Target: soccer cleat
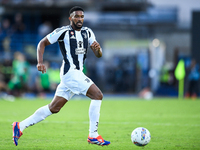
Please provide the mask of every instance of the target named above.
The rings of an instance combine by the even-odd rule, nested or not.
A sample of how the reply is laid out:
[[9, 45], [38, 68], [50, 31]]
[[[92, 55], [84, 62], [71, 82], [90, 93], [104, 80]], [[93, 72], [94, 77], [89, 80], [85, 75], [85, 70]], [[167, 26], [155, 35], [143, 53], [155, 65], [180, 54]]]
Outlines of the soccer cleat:
[[12, 127], [13, 131], [13, 140], [15, 145], [17, 146], [18, 144], [18, 140], [21, 136], [23, 134], [20, 130], [19, 126], [19, 122], [13, 122], [12, 126], [14, 127]]
[[88, 136], [88, 140], [87, 138], [88, 143], [95, 144], [101, 146], [109, 145], [110, 143], [110, 141], [107, 141], [103, 139], [101, 135], [100, 134], [97, 138], [93, 138]]

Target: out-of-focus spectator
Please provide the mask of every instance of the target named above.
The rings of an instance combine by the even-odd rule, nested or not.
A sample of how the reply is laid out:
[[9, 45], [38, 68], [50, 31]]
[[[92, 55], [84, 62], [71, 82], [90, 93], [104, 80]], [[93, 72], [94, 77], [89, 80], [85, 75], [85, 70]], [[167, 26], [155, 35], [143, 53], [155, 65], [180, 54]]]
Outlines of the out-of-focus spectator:
[[[7, 88], [4, 78], [3, 74], [0, 69], [0, 93], [3, 92], [7, 91]], [[3, 68], [1, 67], [0, 67], [1, 70]]]
[[10, 20], [6, 18], [5, 18], [0, 25], [0, 42], [1, 42], [0, 46], [0, 50], [2, 51], [5, 50], [3, 51], [8, 51], [10, 46], [10, 36], [12, 35], [12, 31], [10, 23]]
[[2, 63], [4, 64], [0, 64], [0, 99], [6, 100], [9, 101], [14, 101], [15, 99], [13, 96], [8, 94], [8, 90], [9, 92], [7, 84], [7, 80], [9, 77], [10, 76], [5, 73], [8, 73], [9, 75], [8, 71], [9, 73], [9, 69], [7, 68], [8, 67], [3, 65], [7, 63], [7, 61], [5, 62]]
[[171, 64], [167, 63], [165, 63], [162, 67], [160, 71], [160, 81], [161, 85], [171, 85], [175, 84], [174, 73], [173, 72], [173, 68]]
[[59, 68], [60, 65], [56, 63], [51, 63], [49, 70], [48, 68], [49, 72], [49, 78], [50, 76], [49, 80], [50, 78], [51, 87], [51, 91], [55, 91], [57, 87], [60, 82], [60, 66]]
[[15, 16], [14, 21], [15, 21], [13, 25], [13, 30], [15, 34], [20, 34], [24, 33], [25, 29], [25, 25], [23, 21], [23, 18], [21, 13], [17, 13]]
[[40, 94], [40, 96], [44, 96], [46, 92], [47, 93], [50, 92], [51, 89], [49, 75], [49, 63], [50, 62], [46, 61], [44, 63], [46, 67], [47, 68], [46, 73], [42, 74], [44, 73], [40, 73], [40, 74], [37, 79], [37, 87], [38, 91]]
[[196, 60], [194, 59], [192, 59], [191, 64], [188, 70], [189, 74], [187, 80], [188, 78], [188, 89], [186, 95], [187, 98], [192, 97], [190, 98], [196, 99], [197, 95], [198, 97], [199, 88], [198, 86], [200, 77], [199, 66], [196, 62]]
[[12, 31], [10, 21], [8, 18], [4, 18], [6, 19], [3, 19], [0, 29], [0, 36], [5, 38], [6, 37], [11, 35], [12, 33]]
[[51, 22], [47, 21], [45, 21], [45, 22], [41, 24], [38, 28], [38, 33], [40, 37], [41, 38], [42, 38], [48, 34], [48, 33], [52, 32], [53, 28]]
[[0, 99], [6, 100], [9, 101], [14, 101], [15, 100], [14, 96], [10, 95], [8, 95], [8, 91], [7, 84], [5, 83], [3, 74], [0, 72]]
[[99, 89], [104, 89], [106, 75], [105, 68], [105, 61], [102, 59], [101, 59], [97, 61], [96, 66], [97, 78], [101, 79], [102, 80], [97, 80], [97, 85], [101, 88]]
[[[38, 30], [38, 37], [37, 38], [38, 42], [48, 34], [53, 31], [53, 27], [50, 21], [44, 21], [43, 23], [39, 25]], [[59, 52], [60, 52], [57, 48], [56, 46], [53, 50], [52, 52], [52, 49], [51, 49], [53, 45], [49, 45], [51, 46], [46, 47], [46, 49], [48, 52], [53, 53], [53, 51], [57, 54]]]
[[10, 81], [12, 73], [12, 61], [10, 56], [6, 55], [5, 54], [3, 61], [0, 65], [0, 69], [3, 76], [4, 81], [6, 84]]
[[37, 94], [39, 91], [37, 84], [37, 79], [39, 75], [39, 73], [36, 67], [35, 68], [35, 64], [30, 64], [29, 67], [28, 71], [29, 69], [28, 83], [27, 82], [28, 89], [28, 93], [32, 93]]
[[25, 29], [26, 27], [24, 21], [23, 23], [23, 18], [21, 13], [17, 13], [15, 16], [14, 21], [14, 23], [12, 27], [13, 33], [12, 39], [12, 43], [15, 45], [11, 46], [14, 48], [14, 51], [21, 51], [22, 53], [23, 49], [23, 45], [24, 37]]
[[37, 79], [37, 89], [39, 93], [40, 94], [38, 95], [43, 97], [47, 94], [45, 93], [49, 93], [55, 90], [57, 87], [60, 81], [60, 76], [59, 67], [57, 67], [57, 64], [50, 65], [50, 62], [46, 61], [44, 63], [47, 68], [46, 73], [40, 73], [40, 74]]
[[27, 89], [27, 87], [28, 71], [29, 65], [27, 61], [26, 60], [25, 56], [21, 53], [19, 52], [15, 52], [14, 57], [13, 64], [12, 62], [13, 73], [11, 79], [8, 84], [8, 87], [12, 95], [17, 96], [22, 96], [20, 95], [24, 93], [23, 92]]

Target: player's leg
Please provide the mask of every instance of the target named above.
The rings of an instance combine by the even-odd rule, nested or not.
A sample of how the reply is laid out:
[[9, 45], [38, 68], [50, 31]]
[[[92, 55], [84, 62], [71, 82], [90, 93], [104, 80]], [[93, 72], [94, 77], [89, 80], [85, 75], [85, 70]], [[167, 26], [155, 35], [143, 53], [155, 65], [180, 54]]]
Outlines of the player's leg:
[[55, 96], [55, 97], [49, 105], [49, 108], [52, 113], [58, 113], [62, 107], [66, 104], [67, 101], [68, 103], [68, 100], [64, 98], [59, 96]]
[[84, 75], [82, 71], [79, 71], [75, 70], [70, 72], [72, 73], [73, 71], [73, 82], [71, 81], [67, 82], [68, 83], [68, 87], [70, 87], [71, 84], [69, 85], [70, 82], [73, 83], [73, 86], [74, 87], [70, 88], [71, 91], [76, 94], [80, 94], [80, 93], [87, 96], [91, 99], [91, 103], [89, 109], [90, 126], [89, 127], [89, 136], [87, 140], [90, 143], [104, 146], [105, 145], [109, 145], [110, 143], [109, 141], [105, 141], [97, 132], [100, 114], [100, 110], [101, 104], [103, 97], [103, 95], [100, 89], [94, 84], [92, 80], [85, 75]]
[[100, 89], [94, 84], [92, 84], [89, 88], [86, 94], [90, 99], [91, 97], [91, 101], [89, 109], [90, 126], [89, 129], [89, 136], [87, 141], [90, 143], [104, 146], [105, 145], [109, 145], [110, 143], [110, 142], [105, 140], [99, 135], [97, 129], [98, 131], [98, 126], [100, 114], [100, 109], [103, 97], [103, 95]]
[[65, 98], [57, 96], [55, 96], [50, 104], [42, 107], [36, 110], [34, 114], [31, 115], [31, 116], [20, 122], [14, 122], [13, 125], [13, 140], [15, 145], [17, 146], [18, 144], [18, 140], [22, 134], [23, 130], [28, 127], [33, 125], [43, 120], [47, 117], [53, 114], [54, 113], [58, 113], [63, 106], [64, 106], [67, 101]]
[[64, 106], [67, 101], [65, 98], [57, 96], [55, 96], [50, 104], [42, 107], [36, 110], [34, 114], [33, 114], [29, 117], [19, 123], [20, 129], [22, 131], [26, 128], [35, 124], [43, 120], [47, 117], [54, 113], [58, 113], [60, 109]]
[[99, 88], [94, 84], [92, 84], [89, 88], [86, 94], [86, 96], [87, 96], [91, 99], [98, 100], [102, 100], [103, 98], [103, 94]]
[[103, 95], [99, 88], [94, 84], [92, 84], [89, 88], [86, 94], [86, 96], [88, 96], [91, 100], [90, 106], [89, 109], [89, 117], [90, 121], [89, 134], [90, 137], [94, 137], [96, 138], [98, 136], [98, 132], [97, 132], [99, 120], [100, 114], [100, 109], [103, 97]]

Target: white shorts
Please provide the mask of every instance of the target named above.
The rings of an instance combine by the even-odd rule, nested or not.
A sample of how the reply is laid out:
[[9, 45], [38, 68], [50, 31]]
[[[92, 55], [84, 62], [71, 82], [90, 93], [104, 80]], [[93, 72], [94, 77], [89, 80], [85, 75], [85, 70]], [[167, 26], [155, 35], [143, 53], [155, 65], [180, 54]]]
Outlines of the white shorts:
[[80, 94], [86, 95], [87, 92], [89, 88], [93, 83], [93, 81], [85, 75], [82, 71], [76, 70], [69, 70], [66, 74], [61, 77], [61, 81], [56, 90], [56, 91], [55, 95], [58, 96], [62, 97], [68, 100], [70, 100], [75, 94], [79, 95]]

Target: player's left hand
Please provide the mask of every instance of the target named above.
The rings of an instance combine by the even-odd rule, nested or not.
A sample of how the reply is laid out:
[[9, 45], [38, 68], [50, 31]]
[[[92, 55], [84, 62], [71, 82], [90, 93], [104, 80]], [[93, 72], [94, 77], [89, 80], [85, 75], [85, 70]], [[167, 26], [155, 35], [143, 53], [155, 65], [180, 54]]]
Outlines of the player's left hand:
[[91, 46], [90, 46], [92, 50], [99, 51], [101, 49], [100, 44], [96, 41], [94, 41]]

